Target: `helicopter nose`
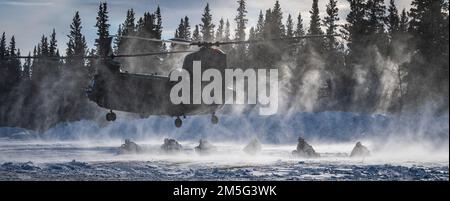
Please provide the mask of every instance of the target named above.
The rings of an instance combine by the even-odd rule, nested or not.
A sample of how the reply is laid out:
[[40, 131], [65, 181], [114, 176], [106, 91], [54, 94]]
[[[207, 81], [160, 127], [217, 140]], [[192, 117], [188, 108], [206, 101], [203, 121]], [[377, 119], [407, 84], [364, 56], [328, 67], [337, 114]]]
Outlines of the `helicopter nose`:
[[93, 90], [91, 87], [87, 87], [84, 89], [85, 95], [88, 99], [91, 99], [92, 98]]
[[90, 84], [84, 89], [85, 95], [90, 99], [92, 99], [94, 95], [95, 86], [95, 82], [93, 79]]

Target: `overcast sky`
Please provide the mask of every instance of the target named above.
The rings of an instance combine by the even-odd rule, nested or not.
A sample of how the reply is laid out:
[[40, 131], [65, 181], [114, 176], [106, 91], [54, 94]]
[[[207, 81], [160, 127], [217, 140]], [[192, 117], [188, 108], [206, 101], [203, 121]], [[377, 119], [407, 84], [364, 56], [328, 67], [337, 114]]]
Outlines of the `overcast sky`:
[[[42, 34], [49, 35], [52, 29], [56, 29], [58, 44], [61, 51], [65, 49], [69, 27], [75, 11], [79, 11], [82, 19], [83, 31], [87, 38], [89, 47], [92, 47], [96, 32], [95, 23], [99, 0], [0, 0], [0, 32], [6, 32], [8, 37], [15, 35], [17, 43], [17, 47], [21, 49], [23, 55], [30, 51], [39, 41]], [[215, 25], [217, 24], [221, 17], [228, 18], [234, 27], [233, 20], [236, 14], [237, 5], [236, 0], [107, 0], [111, 26], [110, 32], [115, 35], [118, 25], [122, 23], [125, 18], [126, 12], [129, 8], [133, 8], [137, 14], [136, 18], [140, 17], [146, 11], [154, 12], [159, 4], [162, 12], [164, 29], [163, 38], [171, 38], [181, 18], [187, 15], [191, 21], [191, 25], [199, 24], [202, 12], [207, 2], [210, 4]], [[295, 20], [299, 12], [301, 12], [304, 20], [305, 27], [308, 25], [310, 13], [308, 13], [312, 4], [312, 0], [279, 0], [284, 14], [284, 22], [288, 14], [292, 14]], [[275, 0], [247, 0], [247, 4], [249, 24], [248, 27], [255, 26], [260, 9], [265, 10], [274, 6]], [[341, 23], [343, 23], [349, 10], [349, 6], [346, 0], [338, 0], [338, 4]], [[409, 9], [411, 0], [395, 0], [400, 10], [404, 8]], [[322, 18], [325, 14], [325, 6], [328, 0], [319, 0], [319, 7]]]

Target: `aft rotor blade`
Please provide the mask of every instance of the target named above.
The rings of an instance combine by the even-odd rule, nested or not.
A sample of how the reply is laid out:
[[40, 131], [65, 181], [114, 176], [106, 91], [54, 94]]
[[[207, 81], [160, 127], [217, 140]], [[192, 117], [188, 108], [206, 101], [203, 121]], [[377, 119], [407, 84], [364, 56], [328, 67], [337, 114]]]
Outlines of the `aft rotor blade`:
[[258, 40], [252, 40], [238, 41], [220, 42], [212, 43], [215, 44], [220, 45], [239, 44], [243, 44], [260, 43], [270, 41], [284, 41], [297, 40], [313, 38], [318, 38], [335, 37], [340, 35], [306, 35], [304, 36], [295, 37], [281, 38], [268, 39]]
[[154, 42], [158, 42], [171, 43], [176, 44], [189, 46], [191, 43], [186, 41], [174, 40], [169, 40], [159, 39], [149, 38], [134, 36], [113, 36], [116, 37], [132, 39], [142, 40]]

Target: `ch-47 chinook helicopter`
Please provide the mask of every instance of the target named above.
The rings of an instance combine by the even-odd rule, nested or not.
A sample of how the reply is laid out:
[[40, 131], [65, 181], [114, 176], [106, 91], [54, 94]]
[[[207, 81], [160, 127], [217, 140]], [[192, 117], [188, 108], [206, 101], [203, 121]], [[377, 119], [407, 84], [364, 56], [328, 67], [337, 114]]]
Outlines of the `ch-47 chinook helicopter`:
[[[259, 40], [203, 42], [195, 41], [189, 41], [181, 39], [173, 39], [165, 40], [128, 36], [120, 36], [123, 38], [173, 44], [193, 47], [194, 46], [199, 47], [197, 51], [190, 50], [180, 51], [154, 52], [138, 54], [124, 55], [113, 55], [111, 46], [112, 38], [117, 36], [112, 36], [103, 41], [104, 45], [110, 49], [105, 55], [81, 58], [95, 59], [97, 72], [94, 76], [90, 84], [86, 89], [87, 97], [101, 107], [110, 110], [106, 115], [106, 121], [116, 121], [116, 114], [112, 111], [120, 111], [134, 113], [144, 116], [154, 115], [176, 117], [175, 124], [177, 128], [181, 127], [182, 121], [180, 117], [185, 117], [191, 115], [211, 115], [211, 122], [216, 125], [219, 120], [215, 113], [224, 105], [220, 104], [173, 104], [170, 98], [171, 88], [179, 82], [170, 81], [170, 75], [144, 74], [138, 74], [122, 71], [120, 63], [114, 60], [114, 58], [136, 57], [142, 57], [171, 54], [190, 53], [184, 59], [182, 69], [187, 71], [192, 75], [194, 61], [200, 61], [202, 72], [210, 68], [214, 68], [222, 72], [227, 68], [227, 56], [219, 47], [223, 45], [238, 45], [271, 41], [295, 41], [303, 39], [333, 37], [338, 35], [306, 35], [299, 37], [282, 38]], [[58, 59], [66, 59], [66, 57], [58, 57]]]
[[[103, 59], [103, 68], [97, 67], [98, 71], [87, 90], [88, 98], [92, 101], [96, 102], [99, 106], [111, 110], [106, 115], [107, 121], [115, 121], [116, 115], [113, 111], [122, 111], [140, 114], [144, 116], [153, 115], [176, 117], [175, 122], [176, 128], [181, 127], [182, 123], [181, 117], [185, 117], [191, 115], [211, 115], [211, 122], [216, 125], [219, 120], [215, 113], [224, 105], [220, 104], [173, 104], [170, 99], [170, 94], [171, 88], [178, 82], [172, 82], [168, 75], [144, 74], [135, 74], [122, 71], [119, 63], [112, 60], [112, 58], [119, 57], [133, 57], [181, 53], [192, 52], [184, 58], [182, 69], [187, 71], [192, 75], [194, 61], [200, 61], [202, 72], [210, 68], [218, 69], [222, 74], [227, 66], [227, 59], [226, 54], [218, 47], [224, 45], [259, 43], [269, 40], [259, 40], [203, 42], [190, 41], [179, 39], [162, 40], [149, 38], [135, 37], [130, 36], [126, 37], [122, 36], [124, 38], [157, 42], [165, 42], [179, 45], [200, 47], [197, 51], [186, 51], [158, 52], [145, 54], [125, 55], [110, 55]], [[292, 41], [311, 38], [333, 37], [337, 35], [305, 35], [307, 36], [271, 39], [271, 41]]]

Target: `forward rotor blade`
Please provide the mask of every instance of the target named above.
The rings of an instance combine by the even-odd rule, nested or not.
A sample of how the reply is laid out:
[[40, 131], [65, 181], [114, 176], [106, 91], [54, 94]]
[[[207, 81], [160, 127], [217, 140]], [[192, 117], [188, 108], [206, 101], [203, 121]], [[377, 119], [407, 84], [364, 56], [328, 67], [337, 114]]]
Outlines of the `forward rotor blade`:
[[170, 43], [176, 44], [189, 46], [191, 43], [186, 41], [176, 40], [171, 40], [157, 39], [141, 37], [133, 36], [120, 36], [112, 35], [115, 37], [126, 38], [130, 39], [143, 40], [155, 42], [159, 42]]
[[71, 58], [76, 59], [92, 59], [105, 58], [109, 58], [109, 57], [91, 56], [71, 56], [73, 57], [62, 56], [56, 57], [58, 56], [17, 56], [13, 57], [5, 57], [5, 59], [36, 59], [53, 60], [63, 60]]
[[63, 60], [71, 58], [76, 59], [93, 59], [110, 58], [114, 58], [135, 57], [141, 57], [159, 55], [174, 54], [187, 53], [196, 52], [192, 50], [185, 50], [183, 51], [178, 51], [158, 52], [150, 52], [146, 53], [122, 55], [100, 56], [75, 56], [71, 57], [63, 56], [58, 57], [52, 56], [46, 56], [48, 57], [42, 56], [23, 56], [9, 57], [5, 57], [5, 59], [14, 59], [12, 58], [21, 59], [34, 59], [55, 60]]
[[192, 41], [180, 38], [173, 38], [168, 40], [178, 42], [190, 43], [189, 44], [194, 42]]
[[[65, 56], [58, 56], [60, 57], [52, 56], [44, 56], [46, 57], [42, 56], [16, 56], [12, 57], [6, 57], [3, 59], [41, 59], [56, 60], [67, 59], [67, 57]], [[73, 57], [76, 58], [78, 57]], [[1, 61], [1, 57], [0, 59]]]
[[177, 51], [161, 52], [156, 52], [142, 53], [138, 54], [122, 55], [114, 55], [113, 57], [121, 58], [128, 57], [139, 57], [152, 56], [159, 55], [172, 54], [187, 53], [196, 52], [191, 50], [186, 50], [184, 51]]

